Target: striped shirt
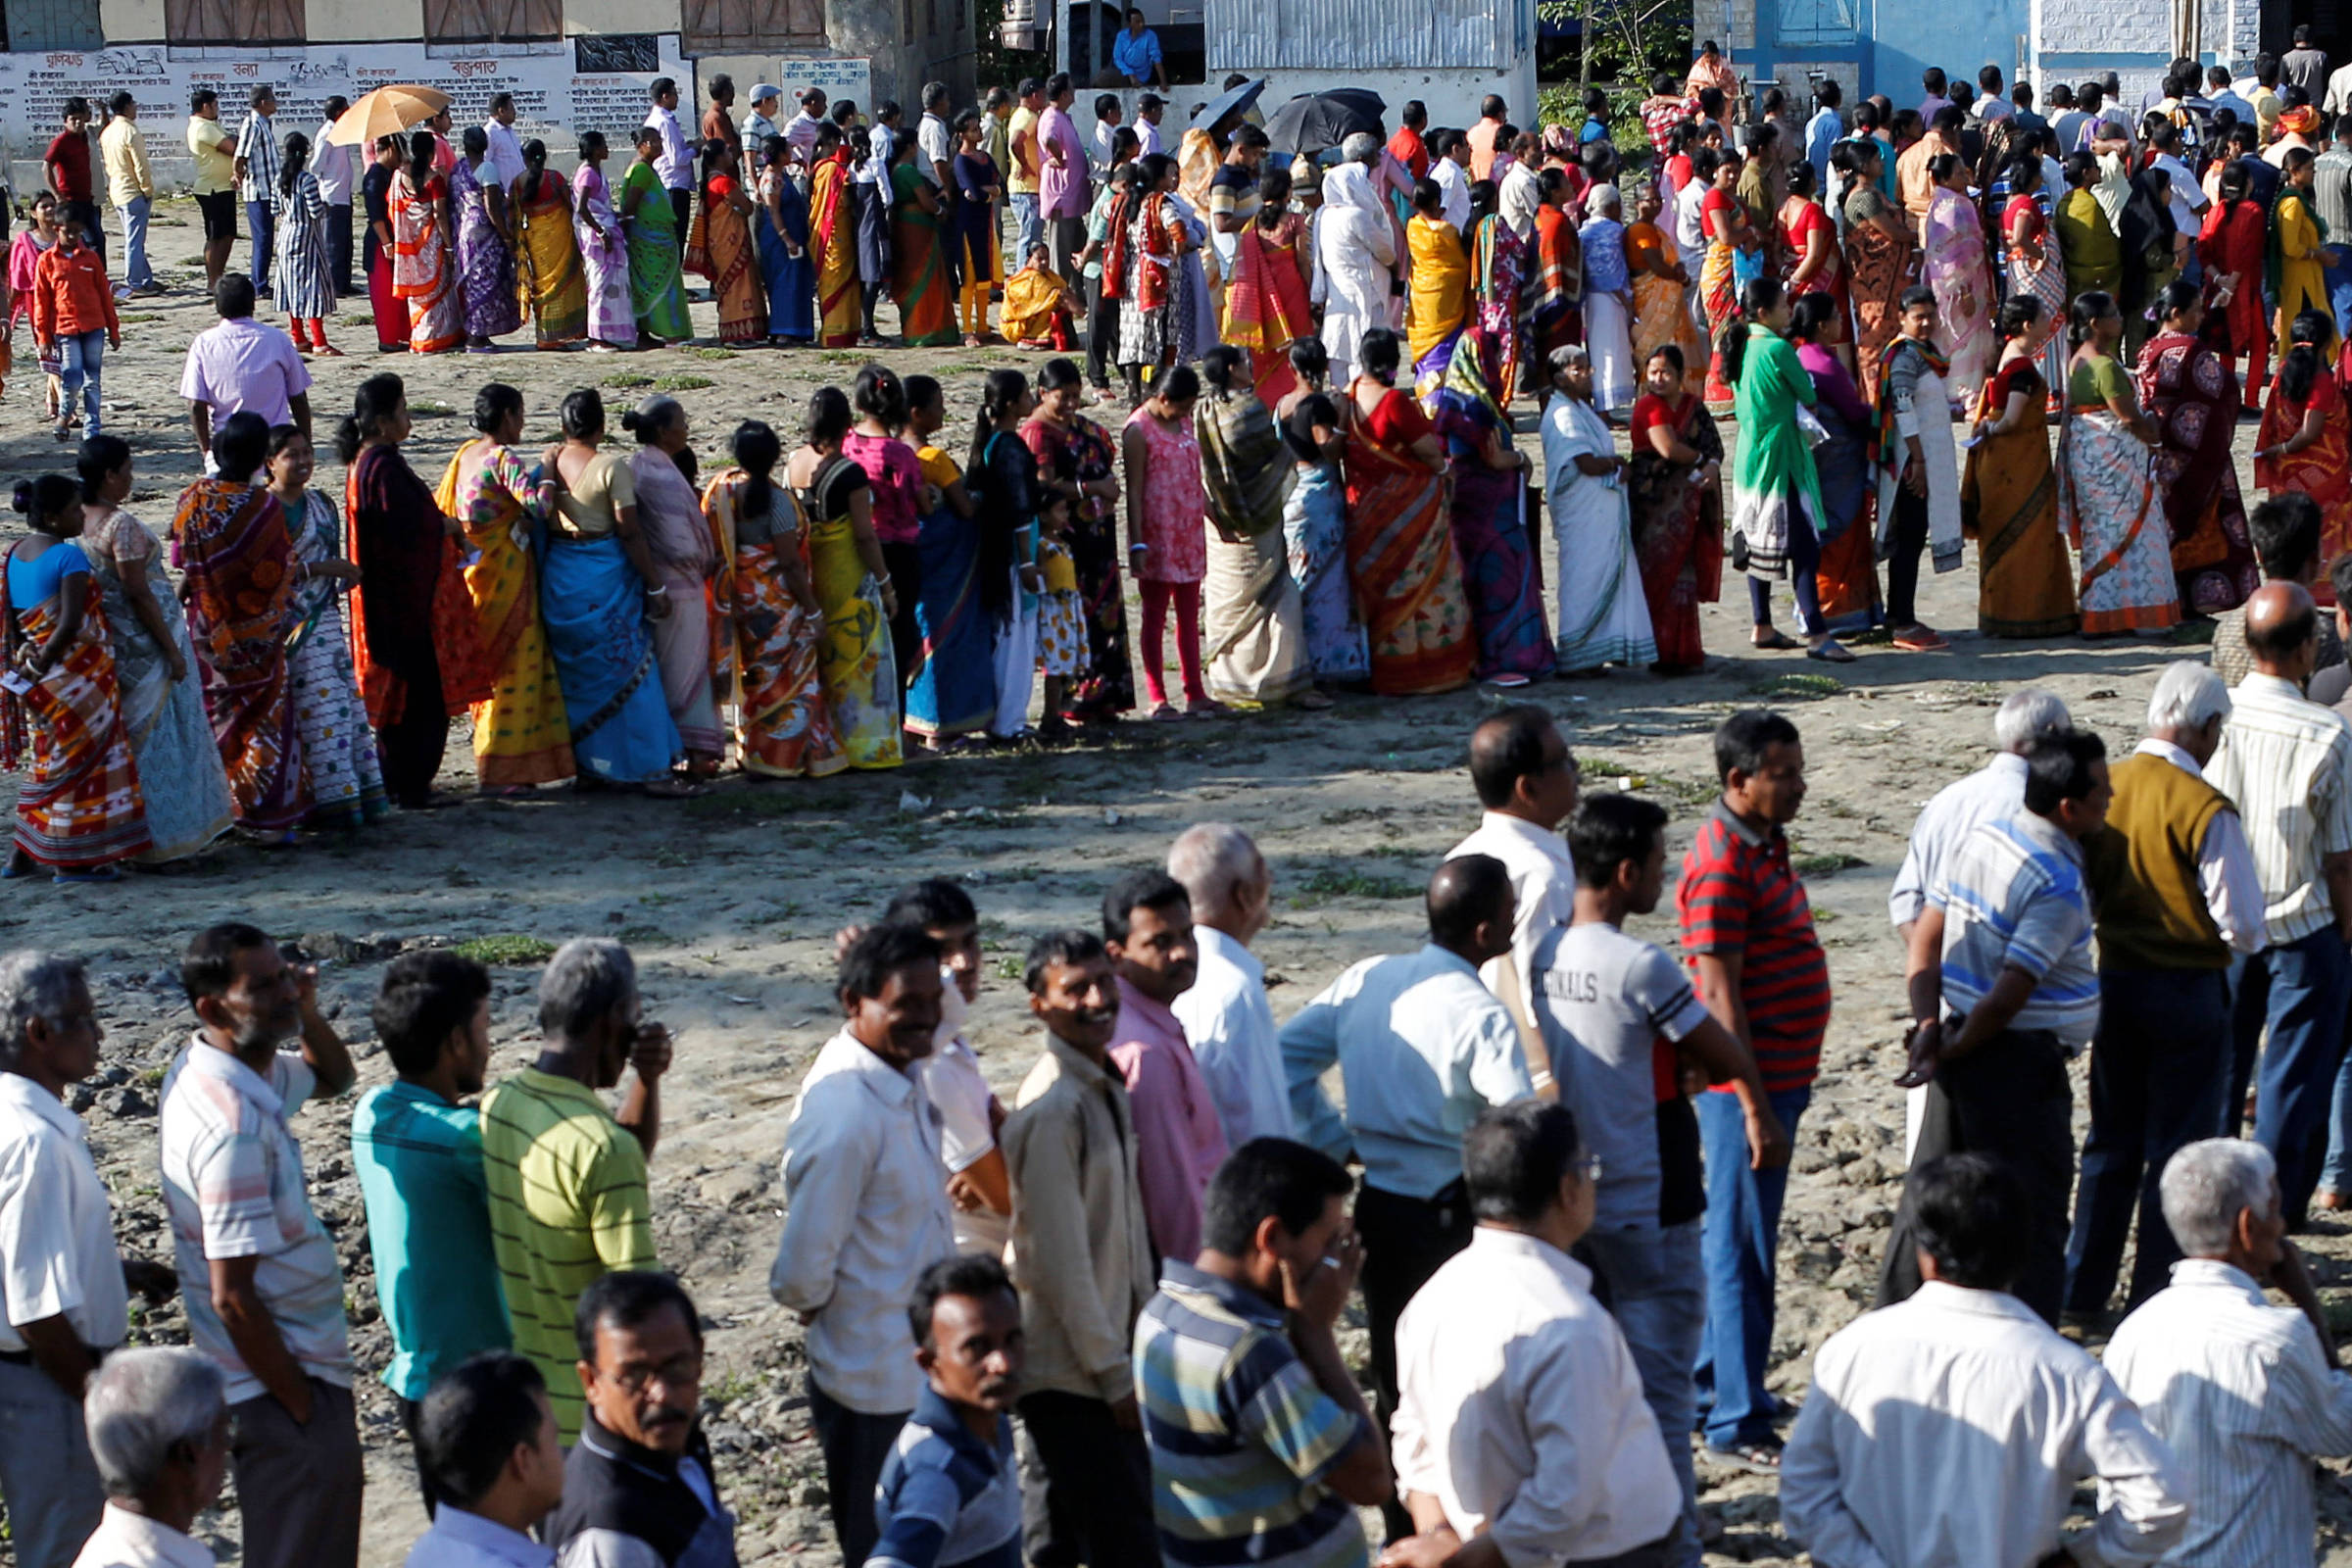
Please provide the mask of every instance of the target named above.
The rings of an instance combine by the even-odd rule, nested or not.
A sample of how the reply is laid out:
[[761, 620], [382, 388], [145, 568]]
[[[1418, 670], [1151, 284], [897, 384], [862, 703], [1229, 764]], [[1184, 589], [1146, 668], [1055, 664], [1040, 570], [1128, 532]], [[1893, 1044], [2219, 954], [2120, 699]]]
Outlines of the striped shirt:
[[2206, 780], [2238, 805], [2266, 900], [2266, 937], [2272, 947], [2293, 943], [2332, 923], [2335, 913], [2322, 874], [2323, 858], [2352, 850], [2352, 729], [2340, 715], [2306, 700], [2292, 682], [2255, 671], [2236, 686], [2219, 747], [2206, 769]]
[[265, 202], [273, 208], [278, 205], [279, 150], [271, 117], [256, 112], [249, 113], [238, 133], [233, 156], [245, 160], [245, 173], [239, 185], [240, 199], [247, 202]]
[[645, 1156], [636, 1137], [618, 1124], [595, 1093], [575, 1080], [532, 1067], [493, 1089], [482, 1102], [480, 1124], [492, 1237], [515, 1350], [534, 1361], [545, 1378], [564, 1441], [568, 1446], [579, 1433], [582, 1407], [573, 1323], [579, 1294], [605, 1273], [659, 1268], [652, 1241]]
[[209, 1261], [255, 1257], [254, 1289], [287, 1348], [307, 1375], [348, 1389], [354, 1376], [343, 1304], [343, 1275], [332, 1241], [311, 1207], [299, 1149], [287, 1122], [316, 1087], [314, 1072], [297, 1052], [278, 1052], [264, 1075], [200, 1037], [180, 1054], [165, 1083], [160, 1110], [161, 1179], [192, 1342], [227, 1373], [226, 1399], [232, 1404], [266, 1392], [234, 1348], [211, 1294]]
[[2106, 1369], [2154, 1433], [2173, 1447], [2188, 1484], [2188, 1529], [2163, 1560], [2180, 1568], [2235, 1568], [2311, 1563], [2317, 1527], [2312, 1460], [2352, 1454], [2352, 1375], [2328, 1366], [2315, 1329], [2297, 1308], [2272, 1305], [2250, 1276], [2221, 1260], [2193, 1258], [2174, 1264], [2171, 1285], [2145, 1301], [2118, 1328], [2104, 1357]]
[[1776, 825], [1767, 834], [1747, 825], [1718, 799], [1684, 858], [1676, 899], [1684, 948], [1694, 971], [1698, 956], [1740, 956], [1740, 997], [1747, 1016], [1751, 1046], [1768, 1090], [1775, 1092], [1808, 1087], [1815, 1079], [1831, 1010], [1830, 977], [1803, 885], [1793, 870], [1785, 834]]
[[1152, 1456], [1154, 1513], [1165, 1562], [1172, 1568], [1211, 1568], [1248, 1563], [1257, 1568], [1364, 1568], [1370, 1557], [1355, 1508], [1321, 1483], [1329, 1470], [1355, 1443], [1372, 1438], [1366, 1422], [1323, 1392], [1289, 1342], [1280, 1305], [1188, 1264], [1169, 1259], [1158, 1290], [1136, 1324], [1133, 1357], [1137, 1392]]
[[927, 1386], [883, 1464], [875, 1502], [881, 1536], [864, 1568], [1022, 1568], [1021, 1491], [1010, 1418], [999, 1417], [995, 1445], [985, 1446], [964, 1425], [955, 1404]]
[[2033, 975], [2036, 987], [2009, 1025], [2015, 1030], [2048, 1030], [2072, 1046], [2090, 1040], [2099, 1016], [2099, 988], [2092, 947], [2092, 918], [2080, 843], [2043, 817], [2022, 808], [2015, 813], [1980, 824], [1952, 855], [1941, 879], [1929, 892], [1930, 906], [1943, 911], [1942, 995], [1945, 1015], [1966, 1014], [1982, 1003], [2007, 966]]

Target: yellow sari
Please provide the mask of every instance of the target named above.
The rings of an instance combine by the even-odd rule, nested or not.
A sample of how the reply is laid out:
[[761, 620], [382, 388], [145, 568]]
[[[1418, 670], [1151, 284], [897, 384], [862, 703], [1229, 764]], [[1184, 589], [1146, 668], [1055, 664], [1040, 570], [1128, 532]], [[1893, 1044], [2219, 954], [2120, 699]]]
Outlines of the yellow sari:
[[838, 159], [818, 163], [812, 172], [810, 192], [811, 237], [817, 256], [817, 300], [820, 318], [818, 333], [820, 346], [831, 348], [855, 346], [862, 328], [861, 301], [857, 267], [857, 222], [848, 165]]
[[1409, 301], [1408, 343], [1412, 363], [1417, 366], [1430, 352], [1459, 334], [1467, 317], [1471, 269], [1460, 233], [1452, 224], [1416, 214], [1406, 226], [1411, 266]]
[[558, 781], [575, 774], [570, 723], [539, 607], [539, 574], [528, 532], [533, 521], [544, 522], [542, 492], [530, 481], [528, 464], [512, 446], [489, 453], [476, 474], [461, 492], [460, 475], [466, 453], [480, 443], [478, 437], [451, 458], [436, 493], [436, 506], [460, 521], [477, 560], [463, 572], [477, 620], [483, 663], [495, 680], [489, 698], [471, 709], [478, 783], [485, 791]]
[[1056, 315], [1067, 309], [1068, 288], [1061, 278], [1047, 269], [1025, 267], [1006, 277], [1000, 325], [1003, 337], [1016, 345], [1052, 341]]
[[518, 253], [518, 294], [533, 319], [538, 347], [550, 348], [586, 339], [587, 333], [587, 295], [583, 263], [574, 229], [566, 183], [559, 176], [543, 172], [533, 192], [520, 203], [522, 229]]

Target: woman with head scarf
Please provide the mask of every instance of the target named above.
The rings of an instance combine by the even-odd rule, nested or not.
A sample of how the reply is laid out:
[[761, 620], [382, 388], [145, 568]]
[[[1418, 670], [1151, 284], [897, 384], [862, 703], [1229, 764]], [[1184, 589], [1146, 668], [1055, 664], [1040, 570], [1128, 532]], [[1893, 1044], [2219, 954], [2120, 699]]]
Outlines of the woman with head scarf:
[[1202, 631], [1208, 695], [1220, 701], [1269, 707], [1287, 702], [1309, 708], [1329, 707], [1329, 700], [1312, 691], [1305, 663], [1299, 589], [1290, 575], [1283, 524], [1284, 490], [1289, 466], [1272, 414], [1254, 392], [1241, 348], [1218, 343], [1205, 354], [1200, 370], [1207, 389], [1194, 413], [1208, 528], [1202, 600]]

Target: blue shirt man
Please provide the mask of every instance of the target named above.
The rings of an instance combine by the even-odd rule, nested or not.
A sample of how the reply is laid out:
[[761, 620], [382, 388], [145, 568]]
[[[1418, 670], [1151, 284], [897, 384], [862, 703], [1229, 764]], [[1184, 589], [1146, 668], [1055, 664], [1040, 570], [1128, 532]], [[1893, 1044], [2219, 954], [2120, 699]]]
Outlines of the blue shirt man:
[[906, 1317], [927, 1382], [884, 1463], [873, 1496], [878, 1540], [864, 1560], [865, 1568], [1022, 1568], [1022, 1494], [1009, 1415], [1019, 1389], [1026, 1349], [1020, 1303], [1003, 1264], [987, 1253], [968, 1253], [944, 1258], [923, 1271], [912, 1291]]
[[1155, 30], [1146, 26], [1144, 15], [1140, 8], [1130, 8], [1126, 15], [1126, 26], [1113, 43], [1112, 58], [1114, 70], [1133, 86], [1166, 85], [1162, 48]]

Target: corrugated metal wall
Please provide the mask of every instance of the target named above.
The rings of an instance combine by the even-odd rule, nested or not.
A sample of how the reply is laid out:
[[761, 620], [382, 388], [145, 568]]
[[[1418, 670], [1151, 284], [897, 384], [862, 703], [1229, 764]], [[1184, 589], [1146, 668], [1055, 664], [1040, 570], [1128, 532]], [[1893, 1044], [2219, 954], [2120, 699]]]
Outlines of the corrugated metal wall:
[[1204, 0], [1205, 25], [1214, 69], [1381, 70], [1494, 66], [1526, 48], [1522, 13], [1531, 0]]

